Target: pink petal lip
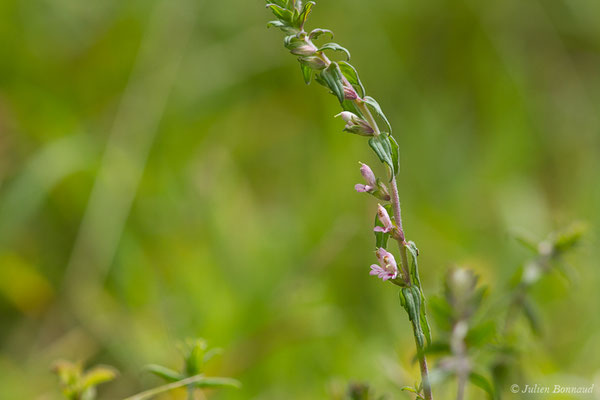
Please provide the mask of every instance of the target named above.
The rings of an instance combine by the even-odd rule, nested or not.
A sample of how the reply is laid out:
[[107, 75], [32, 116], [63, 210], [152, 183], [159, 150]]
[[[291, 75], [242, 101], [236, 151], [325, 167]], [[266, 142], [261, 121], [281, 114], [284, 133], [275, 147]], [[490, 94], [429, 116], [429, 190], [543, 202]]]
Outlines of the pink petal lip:
[[356, 184], [355, 186], [355, 190], [358, 192], [370, 192], [374, 189], [372, 186], [361, 184]]
[[385, 227], [385, 228], [380, 226], [376, 226], [375, 228], [374, 226], [374, 232], [377, 232], [386, 233], [390, 232], [390, 228]]

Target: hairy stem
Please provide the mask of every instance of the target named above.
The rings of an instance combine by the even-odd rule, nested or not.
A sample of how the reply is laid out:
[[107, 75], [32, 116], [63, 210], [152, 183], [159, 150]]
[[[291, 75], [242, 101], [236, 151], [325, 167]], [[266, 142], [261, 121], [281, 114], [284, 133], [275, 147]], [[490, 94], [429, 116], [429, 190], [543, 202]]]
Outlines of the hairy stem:
[[426, 400], [433, 400], [433, 398], [430, 381], [429, 380], [428, 368], [427, 361], [422, 348], [419, 355], [419, 361], [422, 379], [422, 382], [424, 394]]

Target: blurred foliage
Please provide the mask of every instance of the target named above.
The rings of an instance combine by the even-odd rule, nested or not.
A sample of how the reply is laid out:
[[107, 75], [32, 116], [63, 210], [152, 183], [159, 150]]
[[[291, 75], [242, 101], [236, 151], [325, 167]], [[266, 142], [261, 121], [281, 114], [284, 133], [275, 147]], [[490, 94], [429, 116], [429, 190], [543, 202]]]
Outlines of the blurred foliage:
[[81, 363], [74, 363], [63, 360], [55, 362], [54, 371], [58, 377], [63, 390], [63, 394], [67, 400], [92, 400], [96, 398], [96, 388], [99, 384], [107, 382], [112, 380], [116, 377], [117, 373], [113, 368], [105, 366], [96, 366], [84, 372]]
[[[240, 383], [234, 379], [219, 377], [205, 377], [203, 373], [205, 364], [209, 361], [216, 355], [220, 353], [220, 349], [216, 348], [212, 349], [208, 349], [206, 341], [202, 339], [188, 339], [180, 344], [180, 350], [183, 355], [184, 365], [180, 372], [161, 365], [154, 364], [150, 364], [145, 367], [146, 370], [161, 378], [168, 383], [162, 386], [162, 390], [171, 388], [171, 383], [184, 381], [188, 379], [199, 378], [192, 383], [194, 384], [186, 385], [189, 399], [196, 399], [197, 389], [229, 387], [240, 388]], [[161, 389], [159, 387], [149, 392], [154, 393]], [[138, 395], [139, 399], [145, 398]]]
[[[401, 385], [418, 380], [411, 331], [395, 293], [367, 275], [372, 259], [372, 214], [377, 202], [355, 194], [352, 186], [361, 181], [356, 161], [375, 163], [360, 138], [342, 132], [335, 101], [319, 88], [305, 85], [296, 62], [282, 48], [281, 38], [264, 27], [271, 17], [262, 0], [223, 2], [147, 0], [84, 2], [72, 0], [0, 1], [0, 331], [0, 382], [3, 397], [14, 399], [60, 399], [60, 389], [48, 368], [57, 357], [113, 365], [121, 372], [119, 379], [99, 387], [98, 399], [117, 399], [162, 383], [140, 370], [146, 364], [176, 365], [178, 338], [201, 336], [228, 352], [207, 367], [206, 374], [231, 376], [241, 381], [244, 389], [208, 393], [213, 399], [326, 399], [332, 380], [367, 381], [381, 393], [398, 397]], [[387, 113], [400, 147], [399, 183], [408, 238], [419, 242], [421, 275], [425, 293], [441, 292], [440, 280], [451, 262], [471, 268], [495, 291], [503, 291], [528, 252], [507, 239], [514, 228], [540, 236], [572, 220], [588, 220], [591, 231], [581, 250], [567, 257], [576, 275], [570, 284], [558, 274], [550, 274], [529, 291], [550, 333], [531, 341], [531, 330], [518, 324], [513, 334], [528, 345], [521, 364], [529, 383], [589, 384], [599, 379], [600, 283], [598, 233], [600, 222], [600, 23], [599, 1], [499, 1], [345, 1], [321, 0], [314, 8], [309, 28], [332, 28], [339, 43], [349, 48], [365, 84]]]

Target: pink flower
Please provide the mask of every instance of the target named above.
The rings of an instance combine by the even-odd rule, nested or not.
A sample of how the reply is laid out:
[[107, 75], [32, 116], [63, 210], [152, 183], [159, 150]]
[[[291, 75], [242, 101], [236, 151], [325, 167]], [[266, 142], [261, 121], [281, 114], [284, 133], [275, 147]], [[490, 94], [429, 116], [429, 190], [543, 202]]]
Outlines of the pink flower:
[[367, 184], [366, 185], [362, 184], [356, 184], [354, 189], [358, 192], [364, 192], [371, 193], [376, 189], [377, 185], [376, 178], [373, 172], [369, 166], [365, 164], [361, 163], [360, 171], [365, 180]]
[[374, 229], [375, 232], [389, 233], [389, 232], [393, 231], [394, 227], [392, 222], [387, 211], [384, 207], [379, 204], [377, 213], [380, 221], [383, 225], [383, 227], [381, 226], [376, 226]]
[[371, 268], [370, 275], [376, 276], [384, 281], [386, 281], [390, 279], [394, 279], [398, 277], [398, 268], [395, 260], [392, 254], [388, 252], [382, 248], [377, 248], [376, 255], [379, 261], [379, 265], [373, 263], [370, 268]]

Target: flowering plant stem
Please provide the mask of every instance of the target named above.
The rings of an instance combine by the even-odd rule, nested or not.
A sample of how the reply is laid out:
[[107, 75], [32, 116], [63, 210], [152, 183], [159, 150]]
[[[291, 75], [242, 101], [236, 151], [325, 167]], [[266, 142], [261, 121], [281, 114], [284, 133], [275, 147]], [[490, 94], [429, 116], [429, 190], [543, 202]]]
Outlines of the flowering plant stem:
[[[423, 396], [420, 388], [412, 388], [419, 398], [429, 400], [433, 399], [425, 354], [425, 340], [429, 344], [432, 340], [425, 310], [425, 297], [421, 288], [417, 263], [418, 250], [413, 242], [406, 241], [405, 233], [403, 228], [400, 202], [396, 178], [399, 168], [399, 149], [396, 141], [391, 134], [391, 126], [376, 100], [366, 94], [355, 68], [346, 61], [333, 61], [328, 58], [324, 51], [337, 51], [345, 53], [349, 61], [350, 55], [348, 50], [336, 43], [327, 43], [319, 47], [312, 41], [323, 35], [334, 36], [331, 31], [323, 29], [314, 29], [309, 33], [304, 30], [305, 22], [315, 3], [311, 1], [305, 2], [298, 0], [267, 0], [267, 5], [278, 19], [270, 22], [268, 26], [277, 27], [287, 34], [284, 43], [291, 53], [298, 57], [305, 82], [309, 84], [313, 78], [320, 84], [329, 89], [338, 99], [344, 111], [338, 115], [346, 122], [345, 131], [362, 136], [369, 137], [369, 145], [389, 171], [390, 177], [391, 195], [385, 183], [375, 176], [369, 166], [361, 163], [361, 172], [367, 183], [355, 185], [356, 191], [368, 193], [383, 201], [391, 203], [385, 206], [379, 205], [374, 231], [376, 238], [376, 254], [380, 264], [371, 265], [371, 275], [376, 275], [384, 281], [388, 280], [401, 288], [400, 300], [412, 324], [421, 374]], [[390, 237], [398, 243], [400, 255], [400, 269], [392, 254], [385, 250]], [[382, 130], [375, 117], [385, 123]], [[388, 212], [393, 213], [393, 222]]]

